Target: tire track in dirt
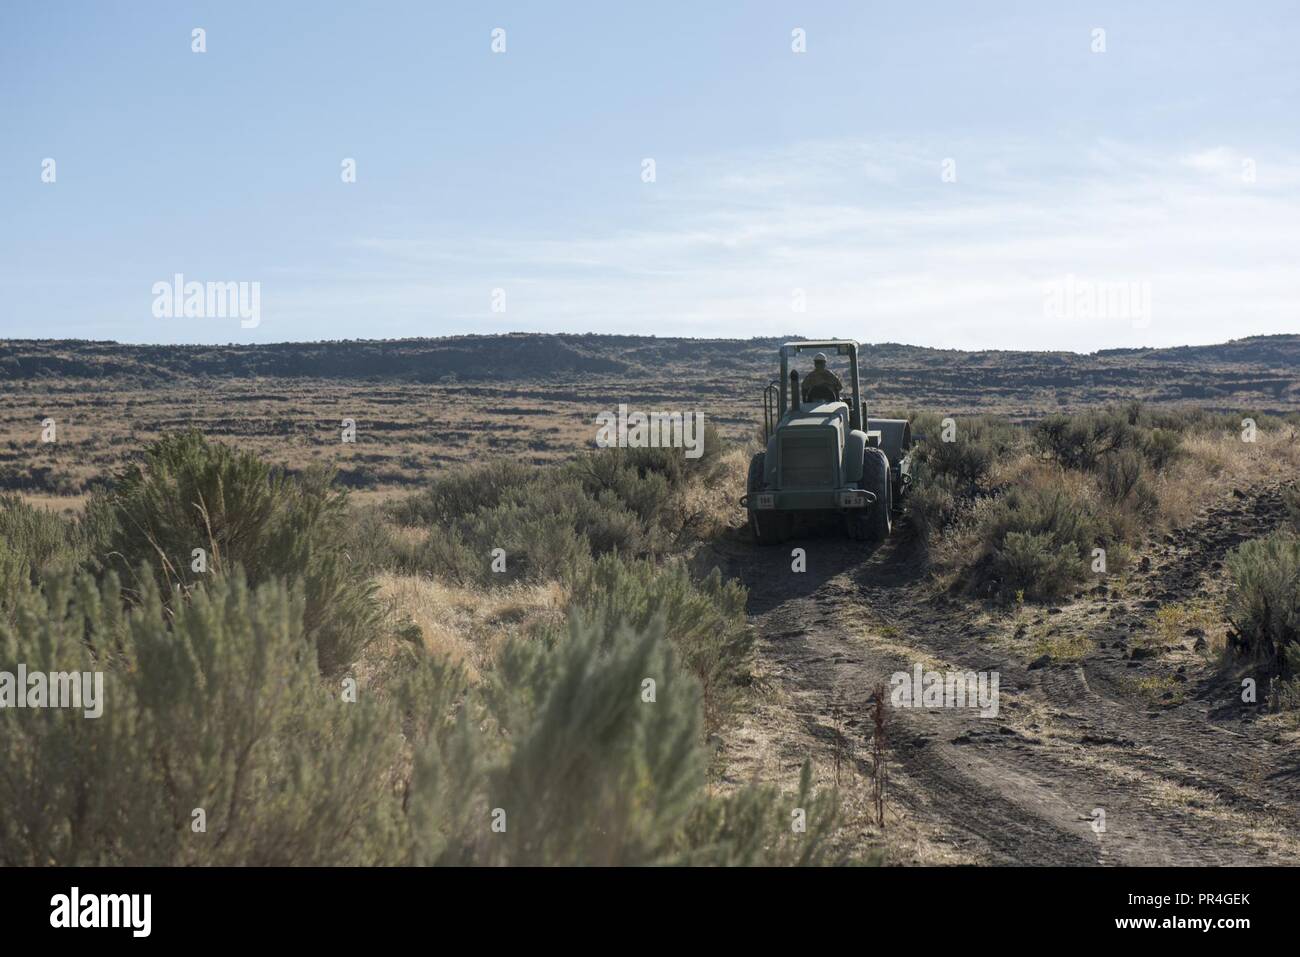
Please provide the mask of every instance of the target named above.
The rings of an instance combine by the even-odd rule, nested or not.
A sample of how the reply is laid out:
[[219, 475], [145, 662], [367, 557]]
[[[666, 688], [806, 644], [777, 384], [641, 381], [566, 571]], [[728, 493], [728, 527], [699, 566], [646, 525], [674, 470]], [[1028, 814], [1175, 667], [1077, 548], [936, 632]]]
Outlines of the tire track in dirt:
[[[898, 538], [875, 552], [830, 533], [771, 549], [731, 542], [714, 554], [750, 588], [750, 610], [765, 665], [791, 701], [798, 729], [822, 761], [832, 746], [836, 715], [849, 714], [851, 728], [867, 728], [872, 688], [921, 661], [929, 670], [998, 671], [1002, 709], [995, 719], [967, 710], [890, 709], [890, 802], [936, 842], [980, 862], [1031, 864], [1241, 864], [1294, 862], [1300, 845], [1300, 775], [1294, 772], [1297, 751], [1256, 721], [1256, 711], [1230, 707], [1236, 686], [1208, 669], [1189, 679], [1188, 693], [1178, 705], [1155, 707], [1131, 690], [1136, 676], [1155, 663], [1130, 659], [1126, 644], [1130, 621], [1150, 619], [1159, 605], [1196, 594], [1206, 575], [1218, 574], [1228, 548], [1277, 526], [1284, 510], [1275, 486], [1235, 497], [1170, 539], [1137, 581], [1139, 593], [1159, 596], [1110, 616], [1107, 596], [1085, 597], [1082, 610], [1097, 617], [1097, 650], [1080, 663], [1029, 664], [981, 614], [981, 606], [935, 593]], [[854, 730], [856, 763], [869, 774], [869, 742]], [[806, 549], [808, 572], [790, 572], [790, 548]], [[1094, 808], [1105, 810], [1105, 832], [1093, 832]]]
[[[989, 855], [1001, 861], [1090, 863], [1096, 854], [1081, 835], [1062, 832], [1058, 824], [979, 784], [978, 776], [963, 770], [968, 762], [944, 739], [974, 732], [979, 720], [952, 713], [902, 710], [891, 712], [891, 751], [894, 762], [889, 793], [902, 797], [909, 811], [937, 827], [942, 842], [976, 856]], [[895, 649], [872, 648], [854, 625], [854, 598], [839, 596], [834, 584], [807, 596], [782, 600], [767, 610], [756, 608], [756, 621], [777, 674], [785, 680], [808, 734], [825, 741], [829, 721], [837, 710], [859, 717], [865, 727], [873, 687], [897, 671], [910, 670], [913, 660]]]

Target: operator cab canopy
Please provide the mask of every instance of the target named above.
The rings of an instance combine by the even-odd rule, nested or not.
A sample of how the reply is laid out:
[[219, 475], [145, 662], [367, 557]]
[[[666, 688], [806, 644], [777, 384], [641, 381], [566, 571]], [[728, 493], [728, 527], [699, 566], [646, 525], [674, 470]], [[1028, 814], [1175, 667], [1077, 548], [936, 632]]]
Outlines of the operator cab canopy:
[[[839, 428], [844, 429], [861, 429], [861, 412], [855, 415], [854, 410], [861, 408], [858, 356], [859, 344], [854, 340], [796, 340], [782, 345], [780, 349], [780, 409], [785, 412], [786, 425], [831, 425], [830, 417], [840, 416]], [[790, 374], [801, 353], [807, 353], [805, 360], [820, 355], [827, 357], [826, 371], [819, 374], [816, 369], [799, 371], [800, 391], [809, 397], [790, 395]], [[830, 361], [836, 357], [847, 365], [844, 378], [830, 371]], [[797, 397], [799, 408], [794, 408]]]

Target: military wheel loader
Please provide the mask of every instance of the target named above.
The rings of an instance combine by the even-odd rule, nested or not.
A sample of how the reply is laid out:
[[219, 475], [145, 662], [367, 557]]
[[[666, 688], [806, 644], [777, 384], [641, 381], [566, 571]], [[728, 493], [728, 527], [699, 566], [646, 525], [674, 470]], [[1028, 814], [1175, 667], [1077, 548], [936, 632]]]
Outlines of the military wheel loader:
[[[862, 395], [858, 343], [852, 339], [786, 342], [779, 350], [780, 377], [763, 389], [765, 451], [757, 452], [750, 464], [746, 493], [740, 504], [748, 510], [750, 529], [759, 544], [778, 544], [792, 535], [797, 516], [839, 516], [852, 539], [879, 541], [887, 537], [911, 483], [913, 438], [908, 420], [869, 418]], [[801, 352], [833, 352], [848, 361], [850, 381], [844, 387], [845, 396], [821, 382], [811, 386], [807, 395], [801, 395], [799, 372], [789, 367]]]

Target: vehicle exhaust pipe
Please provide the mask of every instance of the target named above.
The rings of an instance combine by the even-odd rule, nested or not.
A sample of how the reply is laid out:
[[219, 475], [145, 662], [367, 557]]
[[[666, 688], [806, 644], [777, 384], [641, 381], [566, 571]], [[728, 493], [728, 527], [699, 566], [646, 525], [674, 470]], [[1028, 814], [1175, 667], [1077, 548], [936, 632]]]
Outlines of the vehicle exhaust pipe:
[[791, 393], [790, 398], [790, 411], [794, 412], [800, 410], [800, 401], [799, 378], [797, 370], [792, 370], [789, 375], [791, 385], [790, 386]]

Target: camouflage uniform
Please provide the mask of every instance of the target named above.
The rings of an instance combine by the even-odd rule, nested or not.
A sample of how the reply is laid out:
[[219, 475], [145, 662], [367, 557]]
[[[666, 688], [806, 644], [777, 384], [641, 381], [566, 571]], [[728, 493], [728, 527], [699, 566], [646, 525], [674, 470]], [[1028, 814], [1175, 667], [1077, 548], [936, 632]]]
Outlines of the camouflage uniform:
[[810, 401], [808, 397], [812, 387], [819, 385], [825, 385], [833, 389], [837, 398], [842, 394], [843, 384], [839, 377], [825, 368], [815, 368], [801, 381], [801, 390], [803, 401]]

